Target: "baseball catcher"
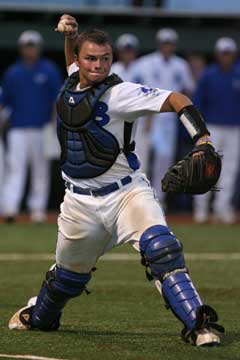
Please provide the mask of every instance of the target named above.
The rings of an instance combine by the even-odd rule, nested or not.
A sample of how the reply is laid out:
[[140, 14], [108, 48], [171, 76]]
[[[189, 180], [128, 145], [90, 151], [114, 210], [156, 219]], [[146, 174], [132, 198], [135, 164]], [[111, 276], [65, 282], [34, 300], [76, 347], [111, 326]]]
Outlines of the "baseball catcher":
[[104, 30], [94, 29], [77, 34], [76, 19], [68, 15], [63, 15], [60, 22], [65, 19], [65, 25], [74, 27], [73, 36], [70, 36], [69, 28], [59, 27], [65, 31], [65, 53], [68, 76], [60, 92], [57, 102], [57, 131], [61, 149], [61, 165], [62, 175], [66, 185], [66, 191], [58, 221], [58, 236], [56, 252], [56, 263], [47, 273], [37, 296], [36, 302], [18, 310], [9, 321], [9, 328], [20, 330], [38, 329], [44, 331], [53, 331], [59, 328], [61, 315], [68, 301], [83, 294], [91, 279], [93, 270], [98, 260], [104, 253], [121, 244], [130, 243], [138, 250], [142, 265], [150, 269], [151, 275], [163, 297], [166, 305], [182, 323], [184, 328], [181, 334], [184, 340], [197, 346], [216, 346], [220, 344], [220, 337], [216, 332], [225, 330], [217, 323], [218, 319], [216, 311], [208, 305], [204, 304], [194, 285], [185, 262], [182, 245], [168, 225], [162, 210], [146, 177], [141, 171], [132, 134], [133, 123], [138, 117], [163, 112], [176, 112], [185, 126], [196, 145], [192, 152], [168, 174], [163, 183], [166, 190], [198, 192], [206, 191], [216, 184], [220, 171], [221, 161], [211, 145], [210, 135], [202, 118], [189, 99], [183, 94], [124, 81], [110, 71], [113, 55], [109, 36]]

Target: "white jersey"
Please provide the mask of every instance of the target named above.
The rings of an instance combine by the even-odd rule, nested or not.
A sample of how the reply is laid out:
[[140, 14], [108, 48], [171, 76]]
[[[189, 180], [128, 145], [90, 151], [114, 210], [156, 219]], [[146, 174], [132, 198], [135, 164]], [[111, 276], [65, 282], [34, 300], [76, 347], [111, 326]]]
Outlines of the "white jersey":
[[[149, 88], [141, 85], [128, 82], [124, 82], [110, 88], [103, 94], [99, 100], [102, 104], [103, 113], [99, 116], [95, 120], [104, 123], [103, 128], [113, 134], [117, 140], [121, 149], [123, 148], [124, 142], [124, 122], [134, 122], [138, 117], [159, 112], [163, 104], [171, 92], [157, 88]], [[67, 180], [77, 186], [84, 187], [98, 188], [116, 181], [134, 172], [131, 168], [124, 154], [120, 153], [112, 167], [103, 174], [97, 177], [88, 179], [72, 179], [63, 172], [62, 175], [64, 180]], [[79, 68], [72, 64], [68, 70], [69, 75], [70, 75]]]
[[111, 68], [111, 72], [116, 74], [124, 81], [132, 82], [136, 82], [136, 78], [135, 74], [136, 64], [137, 62], [135, 61], [131, 62], [127, 67], [121, 62], [120, 61], [113, 63], [113, 64]]

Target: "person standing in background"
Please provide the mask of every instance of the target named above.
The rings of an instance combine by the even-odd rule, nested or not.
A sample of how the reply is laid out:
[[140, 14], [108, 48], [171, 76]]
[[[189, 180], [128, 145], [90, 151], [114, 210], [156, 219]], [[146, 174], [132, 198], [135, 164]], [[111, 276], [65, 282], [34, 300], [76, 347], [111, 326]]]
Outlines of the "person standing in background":
[[[129, 33], [125, 33], [118, 37], [115, 43], [115, 48], [117, 52], [118, 61], [114, 62], [111, 68], [111, 71], [119, 76], [125, 81], [139, 83], [139, 78], [137, 70], [137, 59], [139, 47], [139, 39], [134, 35]], [[147, 173], [148, 167], [148, 153], [147, 149], [149, 149], [149, 137], [145, 133], [145, 119], [146, 118], [142, 117], [138, 119], [138, 121], [133, 127], [133, 134], [138, 138], [138, 142], [136, 144], [136, 151], [139, 157], [141, 164], [141, 168], [143, 172]]]
[[[214, 220], [229, 224], [234, 223], [236, 219], [236, 215], [232, 202], [239, 165], [240, 155], [240, 67], [237, 61], [237, 47], [236, 43], [232, 38], [222, 37], [217, 40], [215, 47], [216, 62], [212, 65], [208, 66], [199, 81], [194, 98], [194, 103], [204, 116], [216, 147], [223, 155], [223, 159], [222, 172], [218, 184], [221, 191], [215, 193], [213, 204], [213, 216]], [[211, 192], [204, 195], [194, 196], [194, 218], [196, 222], [203, 223], [209, 219], [209, 203]]]
[[[7, 108], [3, 108], [5, 109], [0, 109], [0, 183], [2, 184], [4, 183], [5, 175], [5, 137], [8, 125], [8, 120], [10, 113], [9, 109]], [[0, 217], [2, 213], [2, 205], [3, 189], [1, 185], [0, 190]], [[0, 97], [2, 93], [2, 88], [0, 88]]]
[[189, 64], [192, 74], [194, 80], [196, 84], [199, 80], [206, 66], [206, 58], [204, 54], [200, 52], [193, 52], [188, 55], [187, 60]]
[[118, 37], [115, 43], [115, 47], [117, 54], [118, 61], [114, 62], [111, 68], [111, 72], [115, 73], [125, 81], [134, 82], [135, 80], [135, 62], [137, 58], [139, 46], [139, 41], [137, 37], [133, 34], [125, 33]]
[[[169, 28], [159, 29], [156, 35], [157, 46], [157, 50], [145, 56], [141, 57], [138, 61], [138, 80], [143, 84], [148, 84], [149, 86], [162, 88], [173, 91], [182, 92], [189, 96], [192, 92], [194, 88], [194, 83], [188, 63], [183, 59], [175, 54], [178, 36], [175, 30]], [[176, 115], [172, 113], [155, 114], [149, 118], [145, 118], [145, 132], [144, 137], [149, 136], [154, 157], [151, 170], [152, 176], [152, 184], [160, 201], [163, 202], [165, 194], [161, 190], [161, 180], [169, 166], [173, 163], [176, 151], [177, 127]], [[139, 143], [138, 135], [135, 141]], [[147, 148], [145, 151], [149, 151]]]
[[3, 188], [2, 211], [6, 222], [13, 222], [18, 213], [24, 190], [28, 168], [30, 165], [30, 191], [28, 195], [27, 203], [32, 222], [44, 222], [46, 215], [46, 210], [49, 193], [50, 172], [49, 161], [44, 157], [43, 127], [55, 117], [55, 102], [61, 83], [61, 78], [59, 70], [55, 64], [41, 56], [43, 41], [41, 34], [33, 30], [27, 30], [22, 33], [18, 40], [18, 46], [20, 55], [20, 59], [6, 70], [3, 76], [2, 85], [2, 94], [0, 98], [0, 104], [2, 108], [9, 107], [11, 111], [11, 115], [9, 121], [9, 129], [7, 135], [7, 145], [5, 183]]

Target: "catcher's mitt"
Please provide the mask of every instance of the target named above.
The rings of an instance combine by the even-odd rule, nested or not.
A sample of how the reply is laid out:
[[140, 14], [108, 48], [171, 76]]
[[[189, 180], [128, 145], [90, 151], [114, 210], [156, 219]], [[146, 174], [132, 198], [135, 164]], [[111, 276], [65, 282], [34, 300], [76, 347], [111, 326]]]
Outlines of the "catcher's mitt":
[[[210, 190], [217, 190], [214, 187], [218, 180], [221, 172], [221, 156], [214, 150], [213, 146], [207, 144], [203, 144], [194, 147], [192, 151], [176, 164], [169, 168], [162, 181], [162, 191], [167, 192], [185, 193], [194, 194], [202, 194], [207, 192]], [[200, 152], [199, 154], [193, 155], [198, 152]]]

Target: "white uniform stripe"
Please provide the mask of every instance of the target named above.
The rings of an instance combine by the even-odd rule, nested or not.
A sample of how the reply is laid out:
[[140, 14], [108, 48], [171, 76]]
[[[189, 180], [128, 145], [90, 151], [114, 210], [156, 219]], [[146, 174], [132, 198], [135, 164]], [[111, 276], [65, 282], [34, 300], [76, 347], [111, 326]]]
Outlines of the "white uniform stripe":
[[182, 114], [180, 117], [180, 119], [182, 123], [192, 138], [197, 134], [197, 130], [196, 129], [193, 125], [185, 115], [186, 114]]
[[[219, 261], [225, 261], [240, 260], [240, 253], [186, 253], [185, 256], [186, 260], [193, 261], [197, 260], [204, 261], [216, 260]], [[25, 254], [9, 253], [4, 254], [0, 254], [0, 261], [4, 262], [5, 261], [54, 261], [56, 256], [47, 253], [43, 254]], [[140, 255], [136, 253], [137, 254], [121, 253], [113, 253], [111, 254], [107, 254], [103, 256], [98, 260], [103, 261], [140, 261]]]

